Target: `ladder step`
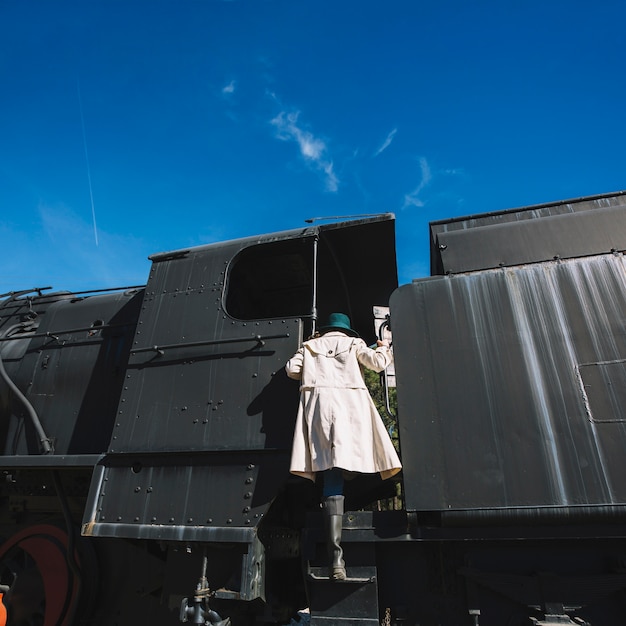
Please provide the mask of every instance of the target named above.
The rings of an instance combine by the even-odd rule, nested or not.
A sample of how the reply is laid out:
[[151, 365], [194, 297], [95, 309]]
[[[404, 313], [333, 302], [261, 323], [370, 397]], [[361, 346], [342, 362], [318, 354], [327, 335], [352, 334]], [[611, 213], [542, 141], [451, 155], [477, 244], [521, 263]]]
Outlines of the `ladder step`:
[[378, 603], [377, 571], [375, 566], [346, 566], [347, 579], [339, 581], [328, 578], [328, 566], [312, 566], [308, 565], [307, 578], [309, 593], [311, 626], [329, 626], [333, 624], [344, 626], [379, 626]]
[[[329, 581], [335, 584], [343, 584], [347, 583], [360, 584], [370, 584], [376, 582], [376, 574], [369, 574], [370, 567], [362, 567], [346, 568], [347, 576], [345, 580], [337, 580], [331, 579], [328, 573], [328, 567], [309, 567], [308, 578], [313, 581]], [[360, 572], [357, 570], [368, 570], [368, 572]]]

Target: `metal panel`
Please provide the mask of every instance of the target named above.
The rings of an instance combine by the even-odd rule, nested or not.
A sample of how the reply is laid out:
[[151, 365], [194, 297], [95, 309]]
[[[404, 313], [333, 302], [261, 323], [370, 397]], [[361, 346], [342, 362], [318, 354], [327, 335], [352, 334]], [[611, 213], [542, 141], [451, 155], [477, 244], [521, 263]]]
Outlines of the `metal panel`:
[[255, 527], [259, 524], [275, 494], [277, 483], [283, 479], [289, 459], [287, 455], [268, 455], [262, 452], [254, 453], [232, 453], [148, 455], [110, 455], [104, 458], [98, 466], [83, 522], [83, 534], [91, 536], [118, 536], [158, 540], [250, 542], [255, 536]]
[[487, 269], [562, 258], [571, 258], [626, 249], [626, 212], [620, 206], [572, 214], [553, 216], [520, 222], [499, 224], [439, 234], [438, 241], [443, 273], [455, 273]]
[[[626, 264], [621, 253], [423, 280], [397, 289], [391, 301], [398, 388], [399, 418], [407, 509], [453, 511], [506, 507], [540, 507], [618, 505], [626, 504], [626, 429], [622, 426], [626, 411], [623, 404], [600, 401], [605, 396], [596, 389], [586, 398], [581, 385], [589, 383], [589, 364], [621, 362], [626, 356]], [[590, 419], [597, 407], [611, 406], [600, 419]], [[621, 373], [610, 378], [621, 381]]]
[[292, 405], [283, 400], [291, 394], [295, 404], [294, 392], [282, 372], [284, 364], [297, 348], [300, 336], [299, 320], [238, 321], [227, 317], [222, 307], [222, 289], [227, 263], [240, 247], [235, 245], [193, 252], [182, 258], [155, 263], [151, 273], [127, 372], [126, 386], [123, 392], [109, 453], [280, 448], [290, 445], [289, 421]]
[[368, 343], [374, 342], [376, 337], [373, 331], [372, 318], [372, 305], [386, 305], [391, 294], [398, 284], [397, 277], [394, 227], [396, 222], [390, 214], [385, 219], [356, 221], [340, 227], [330, 226], [320, 228], [318, 299], [318, 313], [321, 321], [334, 311], [342, 311], [349, 315], [353, 326]]
[[[580, 224], [592, 222], [589, 234], [593, 238], [593, 231], [598, 228], [594, 217], [598, 210], [626, 206], [626, 191], [612, 193], [495, 212], [431, 222], [431, 274], [435, 275], [477, 269], [514, 264], [513, 257], [522, 255], [528, 263], [552, 258], [556, 255], [572, 257], [576, 255], [558, 252], [556, 249], [567, 250], [568, 226], [562, 232], [552, 227], [553, 240], [541, 233], [541, 226], [534, 230], [538, 224], [549, 224], [545, 220], [552, 217], [576, 217], [584, 213], [594, 214], [581, 217]], [[604, 247], [606, 242], [602, 241], [601, 247], [594, 250], [588, 242], [585, 254], [596, 254], [609, 251], [612, 246]], [[523, 244], [531, 247], [519, 249], [521, 242], [516, 233], [528, 232]], [[451, 233], [456, 233], [458, 237], [452, 237], [453, 250], [445, 241]], [[575, 224], [577, 220], [558, 220], [555, 224]], [[460, 236], [472, 230], [467, 241]], [[490, 229], [498, 227], [516, 226], [516, 228]], [[485, 232], [484, 240], [476, 231]], [[535, 222], [534, 226], [527, 225], [530, 221]], [[444, 255], [448, 264], [444, 268]], [[463, 246], [458, 250], [453, 249], [458, 245]], [[536, 254], [528, 254], [533, 249]], [[508, 253], [511, 246], [513, 254]], [[533, 240], [538, 236], [539, 242]], [[468, 263], [466, 270], [464, 262]]]
[[[53, 440], [56, 454], [63, 455], [101, 454], [107, 447], [113, 426], [125, 368], [143, 294], [142, 290], [130, 290], [126, 292], [86, 297], [62, 297], [39, 313], [41, 321], [21, 361], [6, 363], [13, 381], [23, 392], [34, 408], [48, 437]], [[6, 418], [7, 433], [4, 451], [6, 455], [38, 453], [37, 439], [23, 408], [18, 402], [12, 402], [16, 414]], [[11, 346], [3, 343], [0, 348], [11, 356]]]

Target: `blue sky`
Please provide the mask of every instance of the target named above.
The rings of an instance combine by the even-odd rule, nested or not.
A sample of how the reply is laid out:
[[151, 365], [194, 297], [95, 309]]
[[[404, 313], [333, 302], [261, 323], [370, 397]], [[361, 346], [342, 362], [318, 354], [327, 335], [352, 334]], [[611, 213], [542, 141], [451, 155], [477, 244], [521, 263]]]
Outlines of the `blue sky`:
[[144, 284], [149, 270], [148, 254], [244, 236], [301, 227], [307, 217], [388, 212], [396, 213], [400, 283], [428, 274], [428, 221], [626, 189], [625, 122], [626, 3], [614, 1], [404, 0], [0, 0], [0, 242], [2, 249], [0, 292], [46, 286], [75, 290]]

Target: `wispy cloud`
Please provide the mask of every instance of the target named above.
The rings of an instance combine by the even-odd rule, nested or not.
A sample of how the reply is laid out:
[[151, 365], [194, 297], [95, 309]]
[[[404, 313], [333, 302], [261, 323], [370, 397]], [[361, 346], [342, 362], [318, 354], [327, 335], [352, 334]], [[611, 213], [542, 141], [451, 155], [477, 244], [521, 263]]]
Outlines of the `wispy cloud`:
[[43, 231], [42, 235], [48, 242], [48, 246], [53, 248], [59, 266], [57, 270], [58, 274], [50, 278], [61, 287], [59, 280], [63, 280], [73, 284], [77, 281], [97, 287], [119, 286], [126, 284], [139, 284], [146, 281], [149, 264], [145, 260], [146, 255], [155, 251], [144, 249], [145, 244], [139, 239], [130, 235], [110, 232], [100, 229], [99, 247], [94, 247], [90, 224], [66, 206], [57, 206], [41, 205], [39, 209]]
[[288, 113], [283, 111], [270, 122], [277, 129], [277, 138], [284, 141], [293, 141], [297, 143], [301, 155], [310, 166], [324, 174], [326, 189], [331, 192], [337, 192], [339, 184], [339, 180], [334, 171], [332, 160], [327, 157], [327, 146], [323, 140], [315, 136], [309, 131], [301, 127], [298, 120], [300, 111]]
[[403, 209], [411, 206], [420, 207], [425, 206], [419, 196], [424, 189], [432, 181], [432, 175], [430, 167], [427, 161], [423, 156], [419, 160], [421, 176], [420, 182], [414, 190], [404, 196]]
[[379, 156], [382, 152], [388, 148], [392, 142], [397, 132], [397, 128], [394, 128], [387, 136], [384, 141], [376, 151], [373, 156], [375, 157]]
[[[4, 252], [9, 262], [0, 277], [0, 293], [38, 287], [51, 286], [58, 289], [79, 290], [141, 284], [146, 283], [150, 265], [146, 258], [148, 254], [159, 250], [147, 250], [143, 241], [130, 235], [114, 233], [99, 229], [99, 245], [95, 246], [92, 224], [89, 220], [78, 215], [66, 206], [42, 204], [38, 208], [39, 220], [26, 231], [18, 229], [10, 225], [0, 226], [0, 236], [6, 244]], [[33, 256], [40, 250], [47, 250], [47, 263], [32, 263]]]
[[235, 80], [231, 80], [231, 82], [222, 88], [222, 94], [229, 95], [227, 94], [232, 94], [235, 92], [236, 86], [236, 82]]

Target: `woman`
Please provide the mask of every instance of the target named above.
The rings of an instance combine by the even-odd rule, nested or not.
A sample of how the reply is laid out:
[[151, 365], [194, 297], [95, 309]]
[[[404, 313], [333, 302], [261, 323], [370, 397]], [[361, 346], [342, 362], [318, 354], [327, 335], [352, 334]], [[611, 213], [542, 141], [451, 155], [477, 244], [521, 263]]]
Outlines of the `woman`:
[[323, 506], [326, 513], [333, 580], [345, 580], [346, 574], [343, 553], [340, 545], [343, 509], [343, 472], [380, 473], [383, 480], [401, 471], [401, 463], [364, 382], [360, 365], [376, 371], [384, 370], [394, 359], [387, 342], [379, 341], [376, 349], [370, 349], [351, 327], [349, 316], [342, 313], [332, 313], [326, 324], [320, 328], [320, 335], [308, 340], [286, 364], [286, 372], [289, 377], [300, 381], [300, 400], [293, 442], [290, 472], [314, 481], [316, 472], [323, 472]]

